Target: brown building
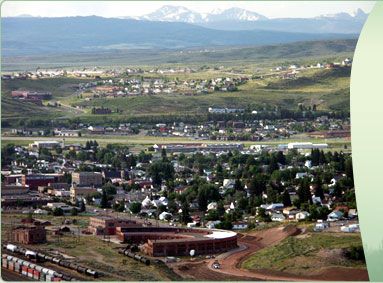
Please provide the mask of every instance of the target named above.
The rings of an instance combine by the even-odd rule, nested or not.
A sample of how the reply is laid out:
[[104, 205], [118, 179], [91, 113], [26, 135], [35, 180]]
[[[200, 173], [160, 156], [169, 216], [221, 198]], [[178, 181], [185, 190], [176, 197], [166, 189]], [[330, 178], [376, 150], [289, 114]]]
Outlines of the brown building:
[[115, 235], [116, 233], [116, 228], [119, 227], [125, 228], [130, 227], [142, 227], [142, 225], [137, 223], [133, 220], [125, 219], [119, 219], [107, 216], [99, 216], [97, 217], [90, 217], [90, 221], [88, 229], [94, 234], [97, 235]]
[[46, 231], [44, 227], [42, 226], [36, 226], [30, 225], [32, 226], [21, 226], [17, 227], [12, 230], [12, 238], [13, 242], [16, 242], [22, 244], [38, 244], [45, 243], [46, 241]]
[[23, 195], [28, 193], [29, 191], [29, 187], [21, 185], [15, 185], [17, 184], [12, 185], [8, 185], [3, 183], [1, 185], [1, 194], [2, 196], [17, 195]]
[[97, 187], [102, 185], [102, 174], [97, 172], [73, 172], [72, 175], [72, 183], [74, 183], [78, 186], [93, 186]]
[[70, 198], [73, 203], [75, 203], [77, 199], [89, 197], [87, 196], [95, 194], [98, 192], [96, 188], [92, 187], [80, 187], [75, 184], [70, 188]]

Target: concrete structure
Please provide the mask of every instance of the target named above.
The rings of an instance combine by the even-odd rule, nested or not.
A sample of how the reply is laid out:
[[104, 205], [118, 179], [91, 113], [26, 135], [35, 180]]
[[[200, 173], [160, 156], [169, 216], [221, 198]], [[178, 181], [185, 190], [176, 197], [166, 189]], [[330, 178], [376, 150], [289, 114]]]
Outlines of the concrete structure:
[[12, 241], [17, 243], [24, 244], [38, 244], [45, 243], [46, 241], [46, 231], [44, 227], [45, 226], [35, 226], [31, 225], [33, 226], [21, 226], [17, 227], [12, 230]]
[[92, 186], [97, 187], [102, 185], [102, 174], [97, 172], [73, 172], [72, 175], [72, 183], [74, 183], [78, 186]]
[[116, 232], [119, 239], [124, 242], [129, 241], [135, 243], [145, 243], [143, 246], [143, 252], [150, 256], [185, 256], [189, 255], [190, 251], [194, 250], [196, 255], [220, 253], [233, 249], [237, 247], [237, 233], [231, 231], [202, 229], [186, 228], [160, 227], [156, 227], [125, 228], [117, 227]]

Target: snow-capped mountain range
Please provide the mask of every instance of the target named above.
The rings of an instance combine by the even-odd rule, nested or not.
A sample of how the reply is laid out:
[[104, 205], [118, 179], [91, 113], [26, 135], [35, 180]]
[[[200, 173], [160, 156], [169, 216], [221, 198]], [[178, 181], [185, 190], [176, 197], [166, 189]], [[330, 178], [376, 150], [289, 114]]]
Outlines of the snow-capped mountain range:
[[[151, 13], [142, 16], [134, 17], [122, 17], [125, 18], [129, 18], [139, 20], [157, 21], [176, 22], [182, 22], [196, 24], [204, 24], [208, 23], [230, 21], [247, 22], [264, 21], [268, 20], [271, 21], [279, 19], [270, 19], [265, 16], [255, 12], [236, 7], [231, 8], [224, 10], [218, 9], [206, 14], [196, 12], [185, 7], [179, 6], [166, 5]], [[368, 15], [363, 10], [359, 9], [354, 12], [355, 13], [349, 14], [344, 12], [335, 14], [324, 15], [311, 19], [322, 19], [345, 20], [360, 20], [365, 21]]]

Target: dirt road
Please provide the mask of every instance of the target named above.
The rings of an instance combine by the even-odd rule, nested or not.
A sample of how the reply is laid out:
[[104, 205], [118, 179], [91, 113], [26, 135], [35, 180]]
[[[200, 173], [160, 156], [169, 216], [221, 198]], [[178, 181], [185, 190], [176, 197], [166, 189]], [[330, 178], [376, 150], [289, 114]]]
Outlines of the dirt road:
[[[238, 248], [218, 256], [214, 259], [195, 262], [181, 263], [173, 265], [173, 270], [180, 275], [188, 279], [199, 280], [222, 281], [232, 280], [241, 281], [250, 280], [255, 281], [259, 280], [266, 281], [320, 281], [324, 280], [337, 281], [368, 281], [368, 275], [366, 270], [361, 269], [337, 267], [318, 270], [318, 274], [312, 275], [302, 276], [285, 272], [274, 271], [270, 270], [247, 270], [241, 268], [242, 262], [252, 254], [263, 248], [272, 246], [278, 244], [287, 237], [300, 234], [303, 231], [293, 226], [286, 227], [278, 227], [246, 234], [240, 234], [238, 240]], [[215, 269], [211, 266], [216, 259], [221, 265], [221, 269]]]

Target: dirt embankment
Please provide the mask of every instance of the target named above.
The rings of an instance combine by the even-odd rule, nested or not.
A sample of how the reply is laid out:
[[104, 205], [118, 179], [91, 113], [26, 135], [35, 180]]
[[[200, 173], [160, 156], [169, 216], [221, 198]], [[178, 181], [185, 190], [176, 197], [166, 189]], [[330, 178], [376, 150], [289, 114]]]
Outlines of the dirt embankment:
[[[296, 281], [321, 280], [344, 281], [352, 280], [355, 281], [368, 281], [368, 272], [363, 269], [335, 267], [333, 268], [326, 268], [319, 270], [314, 274], [309, 274], [304, 276], [292, 274], [286, 272], [282, 272], [269, 270], [262, 270], [252, 271], [241, 268], [242, 262], [251, 255], [263, 248], [272, 246], [278, 244], [287, 237], [299, 235], [305, 232], [292, 225], [284, 227], [279, 227], [243, 234], [239, 234], [238, 242], [239, 248], [220, 255], [215, 259], [207, 260], [196, 262], [182, 262], [173, 266], [175, 272], [184, 278], [196, 280], [209, 280], [213, 281], [230, 280], [259, 280], [282, 281]], [[221, 265], [221, 269], [213, 269], [212, 265], [215, 260], [219, 261]]]

